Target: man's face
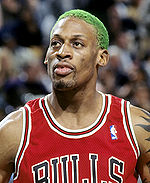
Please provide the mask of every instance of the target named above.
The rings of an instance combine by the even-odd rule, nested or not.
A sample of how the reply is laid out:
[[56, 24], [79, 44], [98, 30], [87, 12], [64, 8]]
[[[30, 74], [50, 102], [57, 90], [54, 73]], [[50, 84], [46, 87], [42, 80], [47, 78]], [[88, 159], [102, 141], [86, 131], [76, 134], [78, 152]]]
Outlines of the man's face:
[[97, 76], [96, 63], [97, 54], [98, 50], [97, 47], [96, 32], [93, 27], [82, 20], [74, 18], [67, 17], [67, 18], [60, 20], [54, 28], [50, 42], [50, 45], [47, 52], [48, 70], [48, 74], [50, 75], [53, 85], [54, 89], [59, 90], [66, 90], [71, 89], [82, 86], [92, 79], [92, 78]]

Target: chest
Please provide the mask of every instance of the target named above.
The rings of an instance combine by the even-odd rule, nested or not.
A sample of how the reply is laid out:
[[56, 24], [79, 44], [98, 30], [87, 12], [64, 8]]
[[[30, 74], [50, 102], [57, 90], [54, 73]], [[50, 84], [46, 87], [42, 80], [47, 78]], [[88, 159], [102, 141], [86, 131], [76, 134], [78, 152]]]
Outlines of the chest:
[[[31, 127], [26, 145], [23, 151], [20, 151], [20, 158], [15, 166], [18, 166], [18, 175], [15, 180], [16, 182], [40, 182], [69, 183], [69, 182], [76, 183], [110, 183], [121, 182], [132, 183], [136, 182], [135, 170], [137, 159], [137, 149], [132, 135], [132, 131], [128, 130], [128, 123], [124, 113], [116, 112], [108, 108], [104, 108], [103, 113], [99, 115], [96, 121], [90, 126], [86, 128], [78, 130], [70, 130], [60, 126], [48, 112], [40, 110], [36, 115], [31, 114], [29, 124]], [[69, 123], [72, 123], [71, 118]]]
[[[32, 128], [29, 144], [23, 156], [20, 168], [20, 175], [27, 177], [34, 182], [47, 181], [59, 183], [80, 182], [86, 183], [91, 182], [91, 183], [104, 182], [121, 182], [128, 177], [131, 173], [133, 176], [135, 172], [136, 160], [135, 155], [131, 146], [123, 130], [122, 126], [114, 122], [110, 122], [106, 120], [105, 124], [101, 128], [94, 132], [89, 129], [89, 135], [87, 131], [82, 138], [74, 138], [75, 135], [79, 135], [84, 134], [84, 131], [72, 132], [68, 132], [69, 138], [58, 133], [47, 126], [43, 125], [40, 127]], [[135, 176], [131, 177], [136, 180]]]

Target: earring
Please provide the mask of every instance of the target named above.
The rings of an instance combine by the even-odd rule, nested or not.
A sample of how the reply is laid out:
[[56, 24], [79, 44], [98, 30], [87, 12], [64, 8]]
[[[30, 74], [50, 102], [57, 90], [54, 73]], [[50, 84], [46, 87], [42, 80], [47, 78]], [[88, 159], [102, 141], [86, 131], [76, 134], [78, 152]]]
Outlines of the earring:
[[47, 58], [45, 61], [44, 59], [44, 64], [47, 64], [48, 62]]

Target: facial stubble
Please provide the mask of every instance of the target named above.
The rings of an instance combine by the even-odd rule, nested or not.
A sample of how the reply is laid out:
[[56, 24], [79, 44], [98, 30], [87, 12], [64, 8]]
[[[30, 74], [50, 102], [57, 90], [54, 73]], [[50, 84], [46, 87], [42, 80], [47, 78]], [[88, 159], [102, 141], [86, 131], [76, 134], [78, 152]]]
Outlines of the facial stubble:
[[53, 84], [53, 88], [57, 90], [61, 90], [72, 89], [76, 87], [77, 85], [77, 78], [75, 72], [76, 74], [75, 69], [73, 72], [66, 76], [62, 77], [63, 76], [58, 76], [53, 72], [52, 71], [52, 75], [51, 79]]

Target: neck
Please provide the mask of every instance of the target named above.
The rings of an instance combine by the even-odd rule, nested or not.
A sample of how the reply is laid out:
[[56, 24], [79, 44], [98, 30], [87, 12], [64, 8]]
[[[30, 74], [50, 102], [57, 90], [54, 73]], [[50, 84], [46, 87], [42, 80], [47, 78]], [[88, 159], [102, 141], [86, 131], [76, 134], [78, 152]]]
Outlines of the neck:
[[94, 99], [96, 91], [89, 92], [82, 88], [83, 89], [76, 89], [78, 88], [75, 89], [71, 91], [54, 91], [54, 96], [57, 100], [58, 103], [63, 110], [65, 110], [70, 106], [74, 106], [74, 108], [78, 108], [82, 103], [87, 103], [85, 102], [89, 101], [89, 97], [90, 99]]
[[95, 121], [101, 110], [102, 104], [102, 98], [101, 94], [99, 94], [94, 87], [92, 89], [91, 87], [87, 89], [82, 87], [82, 90], [81, 88], [77, 88], [72, 90], [67, 91], [63, 91], [53, 90], [52, 94], [49, 96], [48, 101], [51, 111], [57, 121], [66, 128], [75, 129], [83, 128], [88, 126]]
[[75, 113], [80, 109], [83, 108], [87, 108], [89, 109], [93, 102], [93, 105], [97, 100], [97, 98], [99, 95], [94, 87], [92, 88], [88, 88], [88, 89], [85, 87], [81, 87], [83, 88], [76, 88], [71, 90], [65, 91], [61, 91], [53, 89], [53, 92], [49, 99], [51, 106], [53, 106], [54, 110], [56, 111], [60, 110], [62, 111], [66, 111], [70, 112]]

